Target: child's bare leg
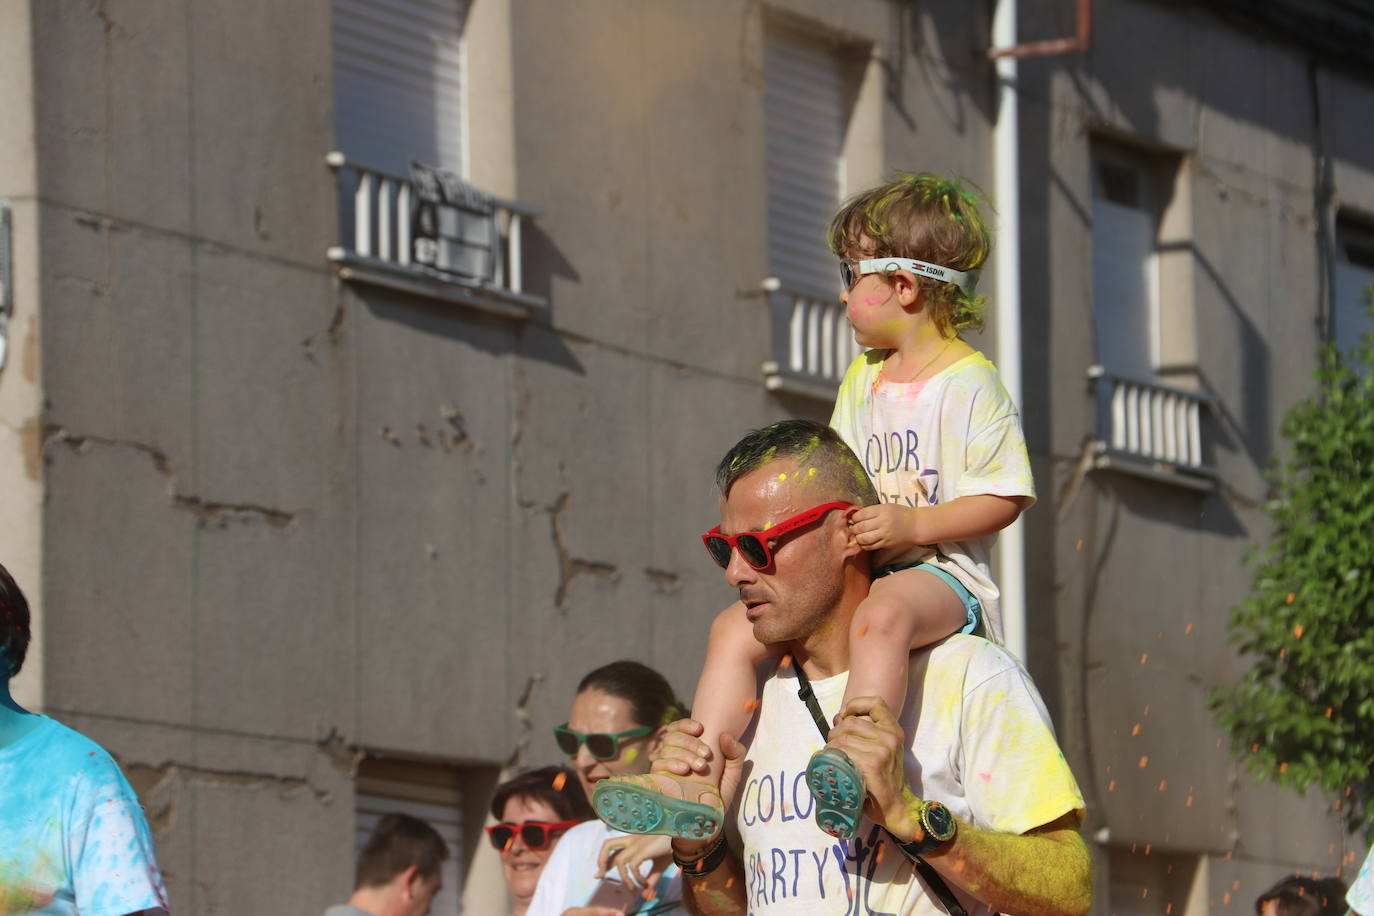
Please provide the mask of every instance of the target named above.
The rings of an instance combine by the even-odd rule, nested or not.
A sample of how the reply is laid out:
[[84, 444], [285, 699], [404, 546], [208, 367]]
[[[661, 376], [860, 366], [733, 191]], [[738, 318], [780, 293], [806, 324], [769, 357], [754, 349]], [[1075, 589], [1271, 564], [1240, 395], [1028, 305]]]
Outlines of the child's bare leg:
[[709, 775], [702, 775], [701, 781], [718, 785], [723, 765], [723, 758], [719, 750], [720, 735], [727, 732], [738, 739], [748, 726], [758, 706], [757, 668], [767, 659], [781, 654], [781, 649], [763, 645], [756, 640], [743, 603], [737, 601], [717, 616], [711, 627], [706, 658], [693, 701], [692, 716], [704, 726], [701, 738], [713, 752], [708, 762]]
[[[909, 651], [961, 630], [968, 621], [964, 602], [944, 580], [933, 574], [914, 569], [904, 570], [875, 580], [868, 596], [858, 607], [851, 622], [849, 653], [850, 673], [842, 706], [857, 697], [880, 696], [896, 714], [900, 714], [908, 691]], [[827, 747], [813, 755], [808, 766], [808, 784], [816, 801], [816, 822], [826, 833], [845, 838], [852, 837], [858, 827], [866, 792], [861, 774], [843, 752]]]
[[868, 596], [856, 609], [851, 622], [849, 651], [850, 673], [842, 705], [857, 697], [879, 696], [896, 715], [902, 711], [908, 687], [909, 652], [960, 631], [967, 624], [967, 612], [962, 600], [945, 581], [933, 574], [914, 568], [887, 575], [875, 580]]
[[729, 733], [737, 737], [747, 728], [757, 706], [756, 668], [769, 656], [781, 653], [756, 642], [742, 603], [737, 602], [719, 614], [711, 628], [707, 653], [692, 712], [704, 729], [701, 739], [712, 752], [701, 772], [695, 771], [685, 777], [657, 770], [642, 776], [619, 776], [599, 782], [593, 794], [593, 805], [601, 819], [611, 826], [630, 833], [649, 833], [703, 839], [716, 835], [724, 821], [724, 810], [718, 787], [725, 759], [719, 749], [720, 734]]

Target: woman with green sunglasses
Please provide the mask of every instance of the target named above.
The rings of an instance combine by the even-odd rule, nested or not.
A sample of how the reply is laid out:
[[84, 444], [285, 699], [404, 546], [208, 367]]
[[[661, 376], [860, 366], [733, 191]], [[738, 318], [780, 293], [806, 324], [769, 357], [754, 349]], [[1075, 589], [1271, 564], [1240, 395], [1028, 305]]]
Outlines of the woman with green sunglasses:
[[[612, 910], [649, 916], [684, 916], [679, 871], [672, 863], [671, 848], [666, 837], [626, 835], [597, 820], [590, 820], [566, 831], [546, 863], [526, 916], [579, 916]], [[646, 774], [666, 724], [688, 715], [665, 678], [656, 671], [635, 661], [618, 661], [592, 671], [580, 681], [566, 722], [552, 729], [558, 749], [567, 756], [589, 801], [596, 783], [611, 776]]]

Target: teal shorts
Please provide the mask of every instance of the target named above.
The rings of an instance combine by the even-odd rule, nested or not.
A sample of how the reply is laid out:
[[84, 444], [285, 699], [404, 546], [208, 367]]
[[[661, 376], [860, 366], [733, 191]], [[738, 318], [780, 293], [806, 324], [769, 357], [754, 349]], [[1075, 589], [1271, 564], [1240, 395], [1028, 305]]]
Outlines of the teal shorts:
[[957, 632], [964, 634], [973, 634], [981, 631], [981, 603], [967, 588], [963, 583], [946, 571], [926, 561], [912, 563], [887, 565], [876, 568], [872, 571], [872, 578], [877, 579], [891, 574], [909, 569], [915, 569], [935, 575], [947, 584], [955, 593], [965, 607], [967, 624]]

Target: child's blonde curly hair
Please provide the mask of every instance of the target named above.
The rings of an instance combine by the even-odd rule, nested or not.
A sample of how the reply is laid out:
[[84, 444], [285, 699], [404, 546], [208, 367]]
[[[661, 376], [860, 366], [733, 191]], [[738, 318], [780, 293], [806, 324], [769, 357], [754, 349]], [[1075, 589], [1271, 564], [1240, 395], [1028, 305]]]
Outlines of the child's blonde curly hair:
[[[965, 272], [979, 270], [991, 251], [991, 234], [980, 211], [981, 192], [969, 183], [931, 173], [901, 174], [889, 182], [858, 194], [843, 205], [829, 224], [829, 246], [839, 257], [850, 257], [861, 251], [865, 258], [900, 257], [917, 259]], [[951, 283], [917, 275], [923, 299], [939, 332], [947, 337], [964, 328], [983, 329], [985, 298]]]

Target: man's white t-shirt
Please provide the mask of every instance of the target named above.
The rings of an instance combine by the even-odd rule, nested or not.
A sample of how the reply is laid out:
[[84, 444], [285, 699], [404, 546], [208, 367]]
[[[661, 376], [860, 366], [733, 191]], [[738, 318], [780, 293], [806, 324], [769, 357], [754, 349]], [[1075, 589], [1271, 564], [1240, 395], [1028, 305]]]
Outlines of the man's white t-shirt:
[[[541, 873], [535, 894], [525, 916], [559, 916], [569, 908], [586, 906], [602, 881], [595, 877], [600, 850], [607, 840], [627, 835], [609, 827], [599, 820], [591, 820], [578, 825], [562, 836]], [[671, 863], [656, 885], [654, 899], [641, 904], [635, 912], [652, 913], [656, 916], [689, 916], [682, 904], [681, 871]], [[606, 879], [616, 884], [619, 880], [618, 871], [611, 869]], [[646, 861], [641, 867], [641, 874], [647, 877], [652, 865]]]
[[[910, 747], [905, 762], [907, 782], [919, 797], [944, 803], [959, 820], [989, 830], [1019, 834], [1082, 810], [1083, 798], [1056, 742], [1049, 717], [1027, 672], [1001, 647], [978, 637], [956, 635], [912, 655], [907, 699], [900, 719]], [[794, 670], [777, 671], [765, 682], [740, 791], [736, 794], [734, 819], [742, 838], [747, 903], [750, 914], [944, 914], [936, 898], [927, 896], [910, 860], [879, 827], [864, 819], [854, 840], [841, 841], [817, 829], [804, 773], [811, 754], [824, 744], [816, 725], [798, 694]], [[839, 710], [848, 673], [811, 683], [828, 722]], [[991, 914], [991, 908], [956, 890], [970, 915]]]
[[[887, 350], [869, 350], [857, 357], [845, 373], [829, 423], [858, 456], [883, 502], [919, 508], [974, 494], [1035, 498], [1034, 482], [1017, 410], [991, 362], [976, 351], [924, 381], [908, 383], [887, 381], [881, 371]], [[958, 579], [982, 605], [985, 635], [999, 643], [1003, 640], [997, 588], [989, 572], [989, 556], [997, 535], [927, 547], [913, 546], [875, 551], [873, 566], [928, 561]]]

